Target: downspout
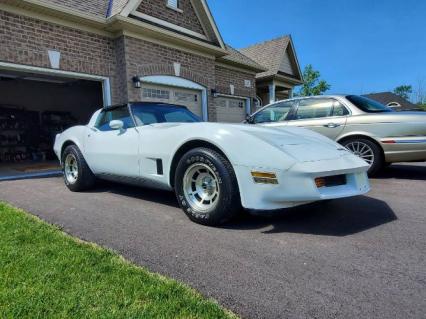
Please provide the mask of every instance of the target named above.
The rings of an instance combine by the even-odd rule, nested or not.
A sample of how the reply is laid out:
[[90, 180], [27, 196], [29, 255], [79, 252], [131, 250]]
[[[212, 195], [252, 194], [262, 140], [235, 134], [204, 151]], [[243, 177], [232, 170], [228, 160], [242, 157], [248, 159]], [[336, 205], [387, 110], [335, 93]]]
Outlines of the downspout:
[[111, 16], [113, 4], [113, 0], [109, 0], [107, 11], [106, 16], [106, 18], [109, 18]]

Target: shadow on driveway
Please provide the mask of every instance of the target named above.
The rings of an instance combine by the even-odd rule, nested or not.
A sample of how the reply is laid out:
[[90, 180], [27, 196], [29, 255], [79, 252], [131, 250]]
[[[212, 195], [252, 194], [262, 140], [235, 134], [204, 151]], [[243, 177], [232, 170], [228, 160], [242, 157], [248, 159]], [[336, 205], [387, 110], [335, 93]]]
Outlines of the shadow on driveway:
[[[282, 232], [334, 236], [345, 236], [353, 234], [394, 221], [397, 217], [392, 210], [385, 202], [365, 196], [360, 196], [356, 197], [316, 203], [298, 207], [276, 211], [267, 211], [258, 213], [254, 215], [246, 212], [242, 213], [240, 217], [223, 227], [224, 229], [247, 230], [254, 230], [270, 227], [271, 229], [262, 232], [267, 233], [277, 233]], [[165, 205], [175, 208], [179, 208], [174, 193], [111, 183], [102, 182], [99, 186], [92, 190], [93, 193], [111, 193]]]
[[393, 178], [396, 179], [417, 180], [421, 181], [426, 180], [426, 165], [418, 164], [419, 165], [411, 164], [395, 164], [388, 167], [378, 174], [375, 178], [380, 179], [389, 179]]

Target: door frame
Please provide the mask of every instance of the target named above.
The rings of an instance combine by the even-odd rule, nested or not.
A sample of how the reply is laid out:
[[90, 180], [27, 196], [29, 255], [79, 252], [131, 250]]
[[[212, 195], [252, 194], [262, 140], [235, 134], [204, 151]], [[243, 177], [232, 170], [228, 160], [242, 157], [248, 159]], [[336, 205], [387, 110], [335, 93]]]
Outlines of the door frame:
[[195, 82], [186, 79], [181, 77], [160, 75], [153, 75], [149, 76], [140, 77], [139, 79], [141, 83], [154, 84], [173, 87], [178, 88], [195, 90], [201, 92], [201, 97], [202, 117], [203, 121], [208, 122], [208, 99], [207, 88]]
[[4, 70], [20, 72], [28, 72], [32, 73], [48, 75], [69, 78], [86, 80], [97, 81], [102, 83], [102, 87], [103, 101], [104, 106], [108, 106], [112, 105], [110, 80], [109, 77], [100, 76], [82, 73], [52, 69], [40, 67], [24, 65], [12, 63], [4, 62], [0, 62], [0, 70]]

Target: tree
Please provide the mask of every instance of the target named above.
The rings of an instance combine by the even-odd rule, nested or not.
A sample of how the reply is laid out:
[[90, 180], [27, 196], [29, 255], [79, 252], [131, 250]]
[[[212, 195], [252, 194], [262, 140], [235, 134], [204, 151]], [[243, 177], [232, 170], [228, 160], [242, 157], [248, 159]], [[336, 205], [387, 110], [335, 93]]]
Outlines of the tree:
[[411, 85], [402, 85], [400, 86], [399, 86], [394, 89], [394, 93], [407, 100], [408, 100], [410, 96], [408, 95], [412, 94], [413, 90]]
[[311, 64], [310, 64], [305, 67], [303, 74], [304, 79], [304, 83], [300, 89], [295, 95], [301, 96], [305, 96], [320, 95], [330, 89], [331, 85], [324, 80], [320, 80], [321, 75], [319, 71], [315, 70]]

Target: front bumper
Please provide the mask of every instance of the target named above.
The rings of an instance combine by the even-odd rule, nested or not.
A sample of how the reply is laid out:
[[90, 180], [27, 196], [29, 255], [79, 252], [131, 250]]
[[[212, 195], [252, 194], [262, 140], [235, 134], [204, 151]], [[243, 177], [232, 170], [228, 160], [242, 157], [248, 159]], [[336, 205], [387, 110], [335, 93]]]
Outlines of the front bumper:
[[[256, 167], [250, 167], [238, 165], [234, 167], [239, 184], [242, 203], [243, 207], [248, 209], [263, 210], [272, 210], [297, 206], [317, 201], [355, 196], [367, 193], [370, 189], [367, 173], [368, 167], [366, 163], [351, 155], [347, 155], [336, 159], [319, 161], [305, 162], [300, 162], [285, 170]], [[253, 170], [260, 171], [272, 171], [277, 175], [278, 185], [254, 183], [251, 173]], [[318, 188], [315, 182], [315, 178], [322, 177], [333, 176], [336, 175], [346, 175], [346, 184], [337, 186], [325, 187]]]

